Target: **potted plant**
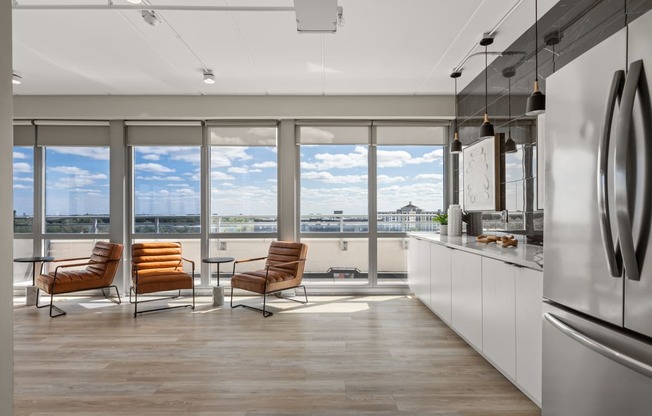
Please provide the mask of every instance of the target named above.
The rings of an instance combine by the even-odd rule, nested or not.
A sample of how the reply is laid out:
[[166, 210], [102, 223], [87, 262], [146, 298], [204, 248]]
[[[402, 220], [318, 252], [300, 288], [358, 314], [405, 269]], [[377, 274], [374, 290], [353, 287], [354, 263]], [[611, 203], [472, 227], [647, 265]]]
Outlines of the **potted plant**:
[[448, 233], [448, 214], [446, 213], [441, 213], [443, 214], [438, 214], [434, 216], [433, 221], [439, 223], [440, 225], [440, 234], [443, 235], [447, 235]]

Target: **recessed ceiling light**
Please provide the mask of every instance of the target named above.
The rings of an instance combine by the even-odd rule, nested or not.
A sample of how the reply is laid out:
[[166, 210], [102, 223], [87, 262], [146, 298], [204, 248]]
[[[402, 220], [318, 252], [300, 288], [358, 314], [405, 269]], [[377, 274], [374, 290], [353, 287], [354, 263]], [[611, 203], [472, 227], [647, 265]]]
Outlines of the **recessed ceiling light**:
[[213, 73], [212, 70], [207, 70], [205, 71], [204, 72], [204, 83], [209, 84], [214, 84], [215, 82], [215, 78]]
[[138, 4], [142, 3], [142, 0], [126, 0], [129, 2], [134, 4]]
[[22, 83], [22, 77], [18, 76], [20, 75], [13, 74], [12, 79], [12, 84], [18, 85]]

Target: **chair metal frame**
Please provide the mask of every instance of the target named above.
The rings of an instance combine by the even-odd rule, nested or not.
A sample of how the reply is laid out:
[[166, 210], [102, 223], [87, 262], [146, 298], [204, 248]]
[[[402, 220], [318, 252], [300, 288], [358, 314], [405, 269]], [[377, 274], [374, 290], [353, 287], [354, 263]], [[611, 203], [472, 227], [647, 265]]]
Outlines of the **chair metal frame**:
[[[50, 295], [50, 303], [41, 305], [39, 303], [41, 289], [37, 287], [36, 302], [36, 307], [40, 309], [49, 306], [49, 314], [52, 319], [61, 316], [68, 314], [64, 310], [54, 305], [53, 299], [55, 294], [56, 280], [59, 269], [74, 267], [78, 267], [99, 263], [92, 261], [87, 262], [62, 265], [56, 267], [53, 277], [52, 288]], [[101, 289], [104, 297], [112, 302], [116, 304], [121, 304], [121, 300], [119, 291], [116, 285], [105, 286], [57, 293], [57, 295], [89, 290]], [[105, 289], [109, 289], [109, 295], [111, 288], [115, 288], [118, 299], [117, 301], [109, 296], [105, 291]], [[73, 261], [90, 259], [87, 257], [83, 257], [81, 258], [77, 258], [54, 260], [54, 262]], [[120, 258], [115, 260], [107, 260], [106, 263], [115, 262], [119, 262]], [[58, 314], [53, 314], [53, 310], [57, 310]], [[42, 271], [43, 265], [41, 265], [41, 273]]]
[[[190, 274], [192, 283], [192, 304], [187, 304], [163, 307], [138, 311], [138, 303], [144, 303], [168, 299], [176, 299], [181, 297], [181, 289], [178, 290], [178, 294], [176, 296], [162, 297], [158, 297], [155, 299], [145, 300], [138, 301], [138, 270], [137, 263], [132, 262], [132, 276], [135, 272], [135, 287], [133, 284], [133, 280], [130, 288], [129, 297], [129, 302], [134, 305], [134, 319], [140, 314], [151, 312], [173, 309], [190, 307], [193, 311], [195, 308], [195, 284], [194, 280], [195, 272], [195, 262], [191, 260], [182, 257], [177, 267], [182, 267], [182, 261], [189, 262], [192, 266], [192, 273]], [[132, 293], [133, 293], [136, 300], [132, 301]]]
[[[267, 295], [272, 294], [279, 298], [303, 304], [308, 304], [308, 300], [305, 285], [302, 284], [273, 291], [267, 291], [269, 270], [277, 268], [282, 270], [281, 266], [300, 263], [306, 261], [306, 259], [300, 259], [289, 262], [279, 263], [265, 266], [265, 280], [264, 291], [261, 295], [263, 296], [263, 309], [241, 303], [234, 306], [233, 303], [233, 287], [231, 284], [230, 302], [230, 306], [232, 309], [240, 307], [261, 312], [265, 318], [273, 315], [274, 314], [266, 309], [266, 299]], [[280, 296], [280, 293], [286, 290], [297, 288], [303, 288], [305, 301], [301, 301], [293, 298]], [[259, 258], [235, 261], [233, 267], [233, 275], [235, 275], [236, 264], [264, 260], [268, 257], [261, 257]]]

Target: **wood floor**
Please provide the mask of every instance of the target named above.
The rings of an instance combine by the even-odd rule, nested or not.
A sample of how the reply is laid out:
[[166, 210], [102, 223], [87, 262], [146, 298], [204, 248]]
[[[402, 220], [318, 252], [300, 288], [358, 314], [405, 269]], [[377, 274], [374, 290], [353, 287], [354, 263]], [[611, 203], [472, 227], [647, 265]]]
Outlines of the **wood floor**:
[[438, 415], [473, 416], [540, 415], [537, 407], [416, 299], [403, 296], [348, 297], [344, 296], [311, 296], [309, 306], [276, 300], [272, 303], [275, 316], [266, 319], [250, 310], [211, 306], [209, 298], [198, 298], [197, 310], [181, 309], [143, 315], [134, 320], [128, 301], [118, 306], [98, 298], [73, 298], [57, 303], [69, 313], [66, 317], [50, 319], [47, 310], [24, 306], [18, 297], [14, 311], [15, 335], [15, 416], [74, 415], [213, 415], [217, 416], [394, 415]]

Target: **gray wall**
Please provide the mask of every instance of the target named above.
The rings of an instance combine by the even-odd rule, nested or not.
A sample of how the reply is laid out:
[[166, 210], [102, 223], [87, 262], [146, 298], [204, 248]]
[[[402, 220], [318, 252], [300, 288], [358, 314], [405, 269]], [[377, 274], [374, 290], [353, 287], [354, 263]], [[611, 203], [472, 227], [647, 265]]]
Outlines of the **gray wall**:
[[13, 243], [12, 204], [6, 202], [12, 200], [13, 154], [13, 137], [12, 116], [13, 112], [12, 89], [12, 19], [11, 2], [4, 1], [0, 3], [0, 175], [0, 200], [5, 202], [0, 205], [0, 264], [2, 268], [0, 272], [0, 325], [0, 415], [13, 415], [13, 292], [11, 275], [13, 275]]

